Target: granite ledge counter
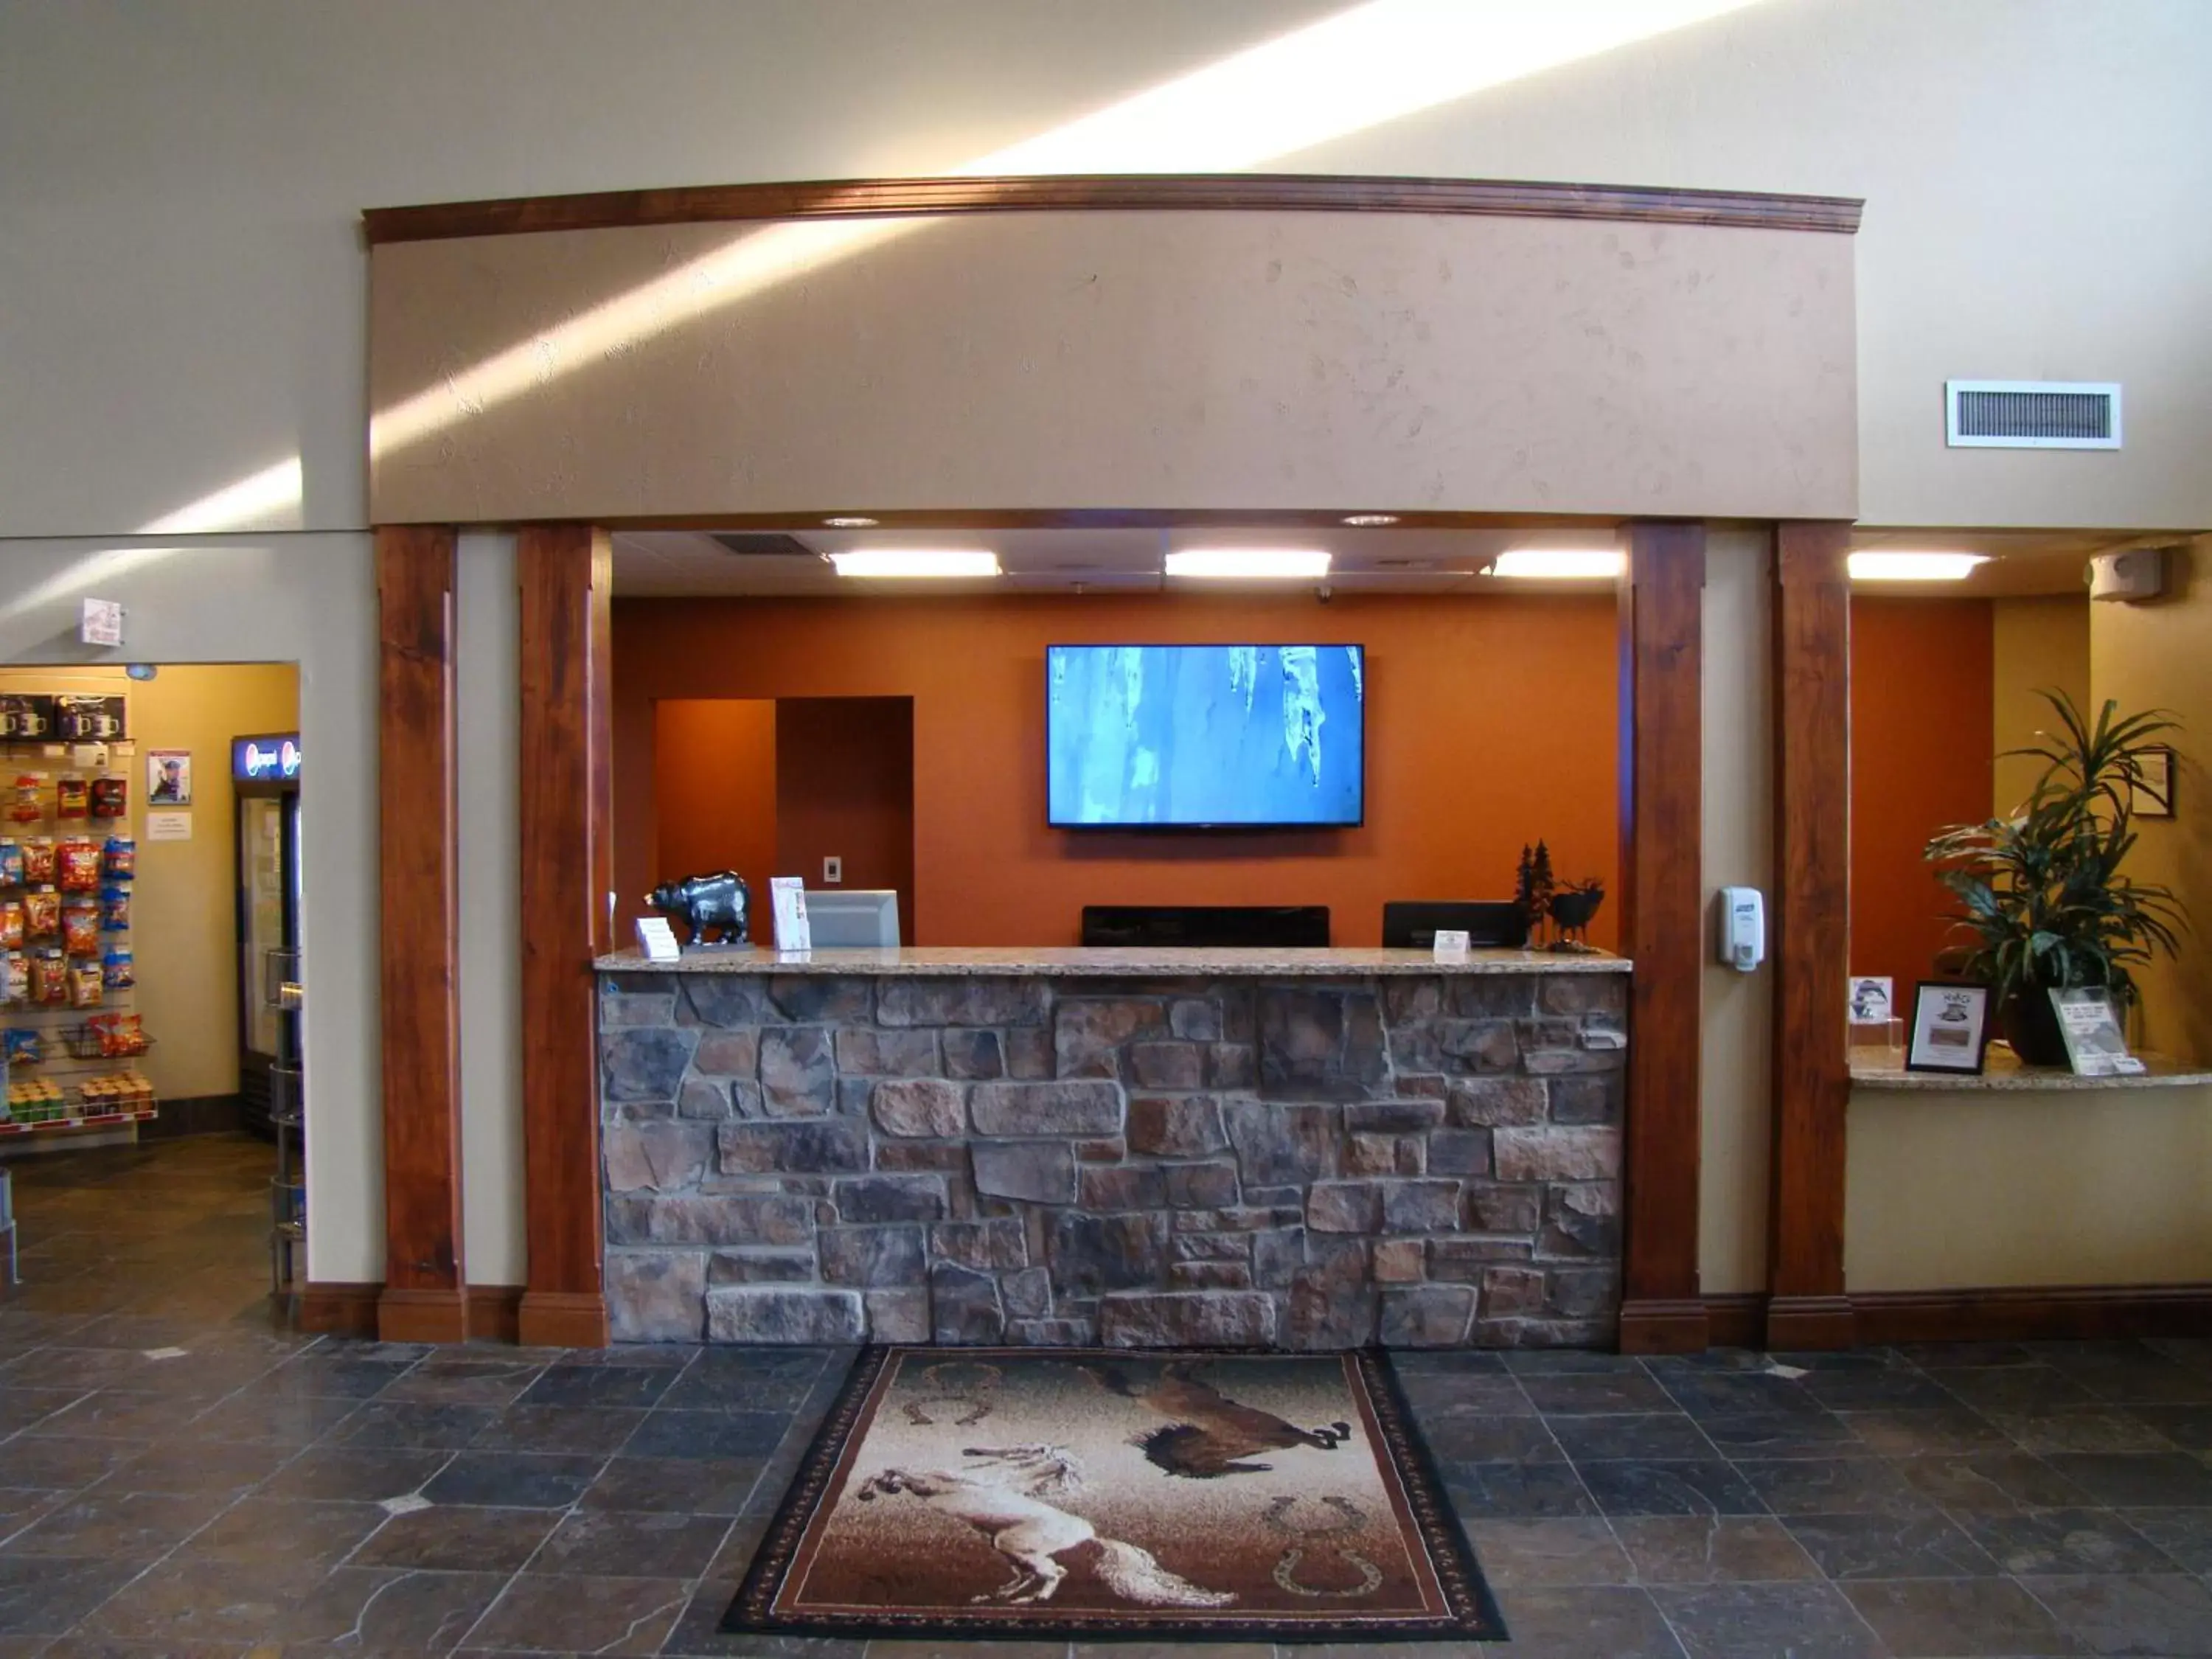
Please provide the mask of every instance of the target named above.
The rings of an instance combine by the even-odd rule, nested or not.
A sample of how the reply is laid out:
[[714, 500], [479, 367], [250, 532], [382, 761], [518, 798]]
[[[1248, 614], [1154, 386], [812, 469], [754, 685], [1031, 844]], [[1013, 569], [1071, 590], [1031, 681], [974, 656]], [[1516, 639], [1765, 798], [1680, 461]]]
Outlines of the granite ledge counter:
[[618, 1340], [1249, 1347], [1610, 1346], [1620, 1288], [1620, 1186], [1630, 963], [1611, 956], [1484, 951], [1448, 963], [1421, 951], [979, 949], [817, 951], [804, 958], [710, 948], [663, 964], [626, 952], [599, 961], [598, 1019], [607, 1308]]
[[757, 947], [727, 948], [712, 946], [689, 948], [675, 963], [651, 963], [635, 949], [603, 956], [593, 964], [600, 971], [759, 975], [967, 976], [1307, 978], [1486, 975], [1630, 973], [1632, 963], [1611, 953], [1486, 949], [1472, 950], [1464, 959], [1440, 963], [1426, 951], [1367, 948], [1218, 949], [1173, 947], [910, 947], [890, 949], [830, 949], [785, 954]]

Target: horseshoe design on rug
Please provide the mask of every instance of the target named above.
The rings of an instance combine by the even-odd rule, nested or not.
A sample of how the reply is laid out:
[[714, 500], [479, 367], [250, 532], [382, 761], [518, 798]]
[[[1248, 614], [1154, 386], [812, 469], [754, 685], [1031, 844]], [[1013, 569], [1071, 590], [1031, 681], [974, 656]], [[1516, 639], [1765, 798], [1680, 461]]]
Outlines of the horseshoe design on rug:
[[[904, 1402], [902, 1409], [911, 1425], [933, 1427], [939, 1420], [930, 1414], [929, 1407], [945, 1408], [963, 1406], [969, 1409], [951, 1420], [955, 1426], [967, 1427], [985, 1419], [995, 1407], [994, 1396], [1004, 1374], [999, 1367], [978, 1362], [954, 1361], [932, 1364], [921, 1371], [919, 1381], [927, 1391], [919, 1399]], [[963, 1379], [962, 1373], [973, 1374], [973, 1381]]]
[[[1294, 1545], [1286, 1550], [1272, 1573], [1277, 1585], [1288, 1593], [1313, 1599], [1356, 1599], [1373, 1594], [1382, 1584], [1384, 1575], [1373, 1563], [1355, 1551], [1342, 1548], [1335, 1552], [1343, 1561], [1358, 1570], [1362, 1581], [1357, 1587], [1336, 1589], [1313, 1587], [1297, 1582], [1296, 1574], [1306, 1554], [1304, 1547]], [[1286, 1496], [1271, 1500], [1262, 1518], [1270, 1529], [1304, 1537], [1319, 1539], [1364, 1529], [1367, 1519], [1359, 1507], [1346, 1498], [1331, 1495], [1319, 1500], [1323, 1506], [1335, 1512], [1336, 1520], [1293, 1526], [1289, 1517], [1299, 1499]]]

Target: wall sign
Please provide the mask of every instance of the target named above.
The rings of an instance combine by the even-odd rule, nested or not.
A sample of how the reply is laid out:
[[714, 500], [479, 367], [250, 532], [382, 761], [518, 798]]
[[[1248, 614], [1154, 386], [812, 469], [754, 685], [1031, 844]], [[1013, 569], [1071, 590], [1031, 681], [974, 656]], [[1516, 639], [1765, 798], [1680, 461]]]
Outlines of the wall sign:
[[301, 751], [297, 732], [236, 738], [232, 743], [232, 765], [234, 780], [242, 782], [261, 782], [296, 780], [301, 774]]
[[147, 754], [147, 803], [152, 807], [185, 807], [192, 804], [191, 754], [189, 750], [150, 749]]

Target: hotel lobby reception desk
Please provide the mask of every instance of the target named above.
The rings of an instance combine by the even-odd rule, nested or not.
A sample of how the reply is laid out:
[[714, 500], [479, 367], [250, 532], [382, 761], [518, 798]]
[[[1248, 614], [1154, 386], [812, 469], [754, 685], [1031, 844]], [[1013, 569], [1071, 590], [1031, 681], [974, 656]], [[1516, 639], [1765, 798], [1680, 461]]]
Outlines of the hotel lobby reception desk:
[[919, 949], [817, 951], [803, 959], [712, 949], [652, 966], [628, 952], [598, 962], [606, 1304], [617, 1340], [738, 1341], [1310, 1347], [1611, 1345], [1620, 1306], [1621, 1123], [1630, 963], [1607, 956], [1485, 951], [1449, 964], [1415, 951]]

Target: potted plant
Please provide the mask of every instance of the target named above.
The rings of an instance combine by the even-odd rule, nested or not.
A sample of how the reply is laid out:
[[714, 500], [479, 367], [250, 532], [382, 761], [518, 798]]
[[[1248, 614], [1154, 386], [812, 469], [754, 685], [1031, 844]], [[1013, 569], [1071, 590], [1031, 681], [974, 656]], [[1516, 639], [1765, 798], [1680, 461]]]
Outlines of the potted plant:
[[2026, 802], [2010, 817], [1947, 828], [1929, 841], [1923, 854], [1961, 908], [1954, 919], [1958, 940], [1937, 958], [1942, 970], [1990, 985], [2002, 1030], [2023, 1062], [2063, 1066], [2068, 1059], [2048, 991], [2081, 987], [2106, 987], [2124, 1012], [2136, 1000], [2130, 969], [2174, 949], [2184, 917], [2171, 890], [2122, 874], [2122, 866], [2135, 844], [2134, 792], [2145, 775], [2145, 756], [2176, 723], [2160, 710], [2122, 717], [2108, 699], [2092, 726], [2065, 693], [2042, 690], [2057, 716], [2058, 727], [2014, 754], [2039, 757], [2047, 763]]

